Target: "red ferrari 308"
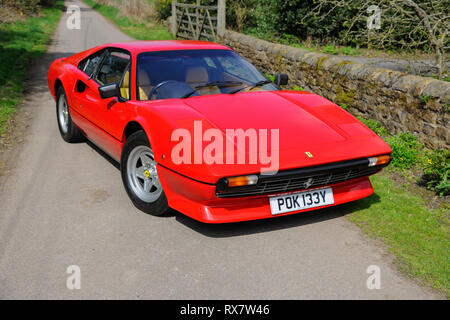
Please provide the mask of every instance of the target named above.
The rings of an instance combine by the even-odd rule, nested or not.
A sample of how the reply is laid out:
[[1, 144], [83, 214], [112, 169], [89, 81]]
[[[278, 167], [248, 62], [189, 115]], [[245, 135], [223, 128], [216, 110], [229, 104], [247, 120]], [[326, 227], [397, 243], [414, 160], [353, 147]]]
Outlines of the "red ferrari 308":
[[272, 82], [246, 60], [230, 48], [214, 43], [199, 41], [142, 41], [107, 44], [52, 62], [48, 75], [48, 86], [56, 102], [57, 121], [62, 138], [69, 143], [87, 138], [119, 163], [124, 187], [134, 205], [141, 210], [152, 215], [164, 215], [172, 208], [202, 222], [221, 223], [266, 218], [296, 213], [341, 204], [371, 195], [374, 191], [368, 177], [389, 164], [391, 149], [386, 143], [354, 117], [329, 100], [309, 92], [281, 90], [279, 86], [287, 83], [287, 74], [277, 74]]

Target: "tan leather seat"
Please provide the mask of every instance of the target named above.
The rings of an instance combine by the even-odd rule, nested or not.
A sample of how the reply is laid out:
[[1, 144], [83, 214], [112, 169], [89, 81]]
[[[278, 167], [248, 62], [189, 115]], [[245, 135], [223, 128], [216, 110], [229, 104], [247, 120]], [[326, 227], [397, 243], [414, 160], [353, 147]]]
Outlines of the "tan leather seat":
[[[209, 81], [209, 76], [206, 68], [199, 66], [194, 67], [189, 67], [186, 71], [185, 82], [190, 85], [194, 90], [196, 86], [203, 85]], [[197, 91], [200, 95], [204, 95], [219, 94], [221, 93], [220, 89], [216, 86], [209, 86], [211, 87], [206, 87], [198, 89]]]
[[138, 83], [139, 92], [139, 96], [140, 100], [147, 100], [149, 99], [148, 95], [151, 91], [153, 87], [147, 72], [143, 69], [139, 69], [138, 74], [138, 79], [139, 85]]
[[129, 76], [130, 74], [129, 69], [128, 69], [125, 74], [120, 88], [121, 96], [126, 99], [130, 99], [130, 85]]

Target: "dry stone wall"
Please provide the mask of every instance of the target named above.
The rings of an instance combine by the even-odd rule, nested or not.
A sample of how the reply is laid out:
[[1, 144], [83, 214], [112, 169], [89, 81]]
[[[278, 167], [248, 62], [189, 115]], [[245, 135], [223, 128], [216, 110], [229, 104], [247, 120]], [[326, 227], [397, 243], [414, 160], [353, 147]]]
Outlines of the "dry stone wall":
[[449, 123], [450, 119], [450, 83], [429, 78], [416, 76], [386, 69], [377, 68], [346, 60], [342, 58], [283, 45], [276, 44], [232, 31], [226, 30], [220, 34], [219, 41], [235, 50], [248, 59], [262, 71], [272, 74], [281, 72], [289, 74], [289, 87], [300, 86], [306, 90], [321, 95], [338, 104], [347, 107], [352, 114], [379, 120], [392, 134], [405, 131], [416, 132], [420, 140], [432, 148], [448, 148], [450, 143]]

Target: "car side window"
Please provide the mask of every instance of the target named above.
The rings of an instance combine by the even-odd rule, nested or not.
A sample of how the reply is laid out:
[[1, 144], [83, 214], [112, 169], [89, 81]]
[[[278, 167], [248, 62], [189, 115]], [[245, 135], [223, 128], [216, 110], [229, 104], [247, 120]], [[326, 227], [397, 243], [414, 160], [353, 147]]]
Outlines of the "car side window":
[[129, 64], [131, 58], [129, 54], [119, 51], [110, 51], [105, 58], [102, 63], [95, 77], [96, 81], [103, 85], [115, 83], [120, 84], [123, 75], [125, 71]]
[[92, 75], [95, 70], [97, 66], [101, 61], [104, 52], [102, 49], [102, 51], [95, 53], [87, 58], [83, 60], [79, 63], [78, 68], [88, 75], [88, 76], [92, 76]]

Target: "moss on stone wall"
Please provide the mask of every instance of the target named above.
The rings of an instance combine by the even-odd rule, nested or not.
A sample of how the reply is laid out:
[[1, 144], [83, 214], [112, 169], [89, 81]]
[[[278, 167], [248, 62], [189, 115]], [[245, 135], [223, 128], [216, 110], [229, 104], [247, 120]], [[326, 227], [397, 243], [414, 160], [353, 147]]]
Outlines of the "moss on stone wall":
[[322, 65], [327, 58], [328, 57], [323, 56], [321, 58], [320, 56], [317, 60], [316, 65], [316, 70], [319, 71], [321, 70]]
[[351, 107], [355, 101], [356, 91], [355, 89], [349, 89], [348, 91], [344, 91], [344, 90], [341, 85], [338, 84], [337, 86], [336, 99], [336, 103], [341, 106], [346, 107]]

